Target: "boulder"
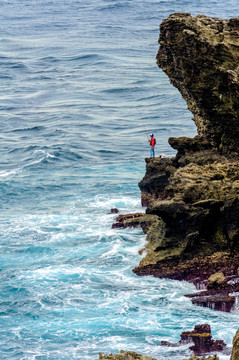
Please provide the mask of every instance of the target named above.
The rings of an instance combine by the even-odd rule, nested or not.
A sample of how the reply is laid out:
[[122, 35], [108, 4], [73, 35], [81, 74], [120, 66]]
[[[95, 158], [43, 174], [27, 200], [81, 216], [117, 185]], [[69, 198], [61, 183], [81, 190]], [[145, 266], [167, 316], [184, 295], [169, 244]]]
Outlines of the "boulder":
[[226, 284], [226, 279], [223, 273], [221, 272], [219, 273], [212, 274], [208, 279], [207, 282], [207, 288], [210, 289], [214, 289], [223, 288]]

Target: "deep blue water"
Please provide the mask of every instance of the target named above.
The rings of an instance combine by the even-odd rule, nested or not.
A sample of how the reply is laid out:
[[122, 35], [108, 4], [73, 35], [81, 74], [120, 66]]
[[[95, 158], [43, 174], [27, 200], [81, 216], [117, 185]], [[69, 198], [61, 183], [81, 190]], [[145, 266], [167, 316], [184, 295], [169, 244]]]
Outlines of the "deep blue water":
[[[219, 338], [230, 344], [238, 325], [238, 311], [228, 314], [193, 306], [183, 295], [195, 291], [193, 284], [149, 277], [138, 277], [131, 272], [140, 260], [138, 250], [144, 246], [145, 237], [140, 229], [112, 230], [111, 226], [115, 216], [108, 213], [113, 206], [119, 208], [121, 213], [141, 211], [138, 183], [144, 175], [145, 167], [144, 159], [149, 153], [145, 131], [154, 132], [157, 139], [157, 152], [171, 156], [175, 154], [166, 141], [171, 136], [195, 136], [196, 129], [184, 101], [155, 63], [159, 23], [172, 12], [181, 11], [227, 18], [238, 15], [239, 5], [237, 0], [221, 1], [177, 0], [48, 0], [0, 0], [0, 209], [1, 213], [0, 222], [0, 360], [73, 360], [98, 359], [98, 351], [118, 353], [120, 349], [137, 351], [162, 360], [181, 359], [190, 353], [186, 345], [180, 349], [158, 347], [160, 340], [179, 341], [181, 331], [192, 329], [196, 323], [210, 323], [214, 338]], [[222, 359], [230, 358], [223, 354]]]

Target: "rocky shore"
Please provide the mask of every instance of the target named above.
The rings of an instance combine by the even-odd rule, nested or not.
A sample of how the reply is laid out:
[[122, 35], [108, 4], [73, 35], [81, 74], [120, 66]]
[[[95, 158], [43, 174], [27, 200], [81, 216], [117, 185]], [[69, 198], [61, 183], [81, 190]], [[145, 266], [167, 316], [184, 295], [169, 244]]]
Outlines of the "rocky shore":
[[[190, 348], [195, 354], [188, 359], [182, 359], [185, 360], [219, 360], [219, 358], [216, 354], [212, 355], [204, 355], [203, 354], [207, 353], [216, 352], [222, 351], [227, 345], [221, 340], [212, 340], [211, 330], [209, 325], [205, 324], [205, 325], [196, 325], [193, 331], [186, 331], [181, 334], [181, 339], [178, 344], [165, 343], [161, 343], [162, 346], [179, 346], [183, 344], [192, 342], [194, 344]], [[104, 355], [101, 353], [99, 353], [99, 360], [157, 360], [154, 358], [150, 357], [133, 352], [121, 350], [119, 354], [109, 354]], [[234, 337], [233, 342], [232, 354], [231, 355], [230, 360], [239, 360], [239, 329]], [[196, 356], [198, 355], [201, 357]]]
[[[222, 311], [230, 311], [234, 308], [236, 299], [239, 293], [239, 100], [239, 17], [228, 20], [207, 17], [203, 15], [195, 16], [185, 13], [174, 13], [163, 21], [160, 27], [159, 48], [157, 56], [157, 64], [167, 75], [170, 81], [180, 92], [193, 116], [199, 134], [193, 138], [169, 138], [169, 144], [178, 151], [174, 158], [146, 158], [146, 172], [144, 178], [139, 183], [142, 205], [146, 207], [146, 212], [118, 217], [113, 227], [141, 226], [146, 235], [147, 244], [142, 251], [145, 255], [141, 262], [133, 271], [138, 275], [149, 275], [193, 282], [200, 291], [195, 294], [188, 295], [195, 305], [206, 306]], [[238, 348], [233, 352], [231, 360], [239, 360]], [[239, 332], [232, 348], [238, 345]], [[119, 357], [119, 359], [132, 359], [129, 357]]]
[[[239, 290], [239, 138], [239, 18], [224, 20], [200, 15], [195, 17], [182, 13], [176, 13], [163, 21], [160, 27], [159, 48], [157, 56], [157, 63], [168, 76], [172, 84], [177, 87], [186, 101], [189, 109], [193, 114], [198, 133], [195, 138], [169, 138], [169, 144], [178, 151], [174, 158], [146, 158], [146, 173], [140, 184], [142, 205], [147, 207], [146, 214], [134, 214], [133, 219], [118, 217], [118, 226], [135, 226], [139, 223], [147, 234], [147, 244], [144, 250], [146, 255], [134, 270], [137, 275], [151, 275], [193, 282], [200, 289], [204, 288], [206, 292], [198, 294], [198, 301], [194, 293], [193, 303], [204, 306], [208, 302], [209, 306], [228, 311], [232, 308], [235, 301], [235, 295]], [[208, 278], [215, 273], [221, 273], [224, 278], [223, 283], [206, 288]]]

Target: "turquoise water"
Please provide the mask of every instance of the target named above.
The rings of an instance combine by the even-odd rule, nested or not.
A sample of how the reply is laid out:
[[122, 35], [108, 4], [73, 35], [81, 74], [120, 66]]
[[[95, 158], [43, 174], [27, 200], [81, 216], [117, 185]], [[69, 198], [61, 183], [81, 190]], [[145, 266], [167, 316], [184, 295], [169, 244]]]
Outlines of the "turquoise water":
[[162, 360], [171, 359], [178, 360], [190, 354], [187, 345], [179, 349], [158, 347], [161, 340], [178, 341], [182, 331], [192, 329], [197, 323], [210, 323], [214, 337], [230, 343], [238, 325], [238, 311], [228, 314], [193, 306], [183, 295], [195, 291], [194, 286], [187, 283], [149, 277], [138, 277], [131, 272], [141, 259], [138, 250], [144, 246], [145, 237], [140, 229], [111, 230], [115, 215], [109, 214], [111, 207], [117, 207], [121, 213], [141, 211], [140, 194], [137, 184], [144, 175], [145, 167], [144, 159], [149, 153], [145, 131], [154, 132], [157, 139], [156, 155], [161, 153], [171, 156], [175, 154], [166, 141], [171, 136], [194, 136], [197, 131], [181, 96], [155, 64], [157, 50], [158, 26], [162, 19], [177, 10], [223, 17], [238, 16], [238, 1], [171, 1], [143, 0], [47, 1], [0, 1], [1, 38], [0, 69], [1, 86], [0, 91], [0, 247], [0, 288], [0, 360], [43, 360], [98, 359], [98, 352], [117, 352], [121, 349], [138, 351]]

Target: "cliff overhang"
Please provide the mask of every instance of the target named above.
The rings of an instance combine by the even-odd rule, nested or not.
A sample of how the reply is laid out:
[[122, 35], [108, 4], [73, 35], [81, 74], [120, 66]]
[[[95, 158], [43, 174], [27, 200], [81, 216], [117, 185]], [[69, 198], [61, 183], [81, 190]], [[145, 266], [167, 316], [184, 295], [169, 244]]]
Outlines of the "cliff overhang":
[[[162, 158], [146, 159], [146, 173], [140, 184], [142, 205], [147, 207], [146, 214], [152, 216], [152, 227], [148, 226], [147, 236], [146, 255], [134, 271], [138, 275], [151, 275], [191, 281], [195, 283], [202, 283], [214, 273], [221, 272], [229, 278], [238, 276], [239, 264], [239, 113], [239, 17], [228, 20], [207, 17], [203, 15], [195, 16], [185, 13], [176, 13], [171, 15], [161, 23], [159, 41], [160, 46], [157, 56], [157, 64], [168, 76], [170, 81], [180, 92], [187, 103], [197, 127], [198, 135], [193, 138], [169, 138], [169, 144], [178, 151], [174, 158]], [[228, 291], [223, 290], [221, 295], [225, 297], [231, 292], [228, 286]], [[234, 289], [239, 289], [237, 280]]]

